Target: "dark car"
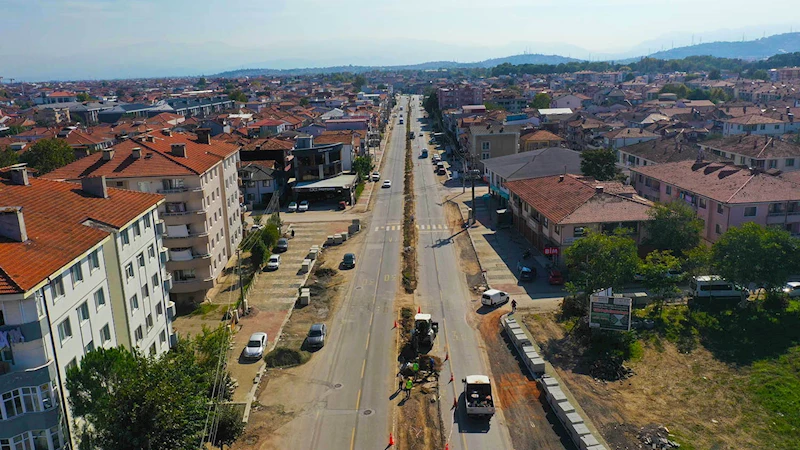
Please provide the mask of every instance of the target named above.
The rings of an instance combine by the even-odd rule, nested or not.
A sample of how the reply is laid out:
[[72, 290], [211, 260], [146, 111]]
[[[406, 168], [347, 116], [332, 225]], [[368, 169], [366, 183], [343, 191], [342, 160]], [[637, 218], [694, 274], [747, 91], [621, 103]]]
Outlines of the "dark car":
[[345, 268], [354, 268], [356, 263], [356, 258], [355, 254], [352, 253], [348, 253], [344, 255], [342, 262], [342, 267]]
[[524, 264], [518, 263], [517, 265], [517, 269], [519, 276], [519, 281], [528, 281], [533, 280], [536, 276], [536, 269], [532, 267], [525, 266]]
[[280, 238], [277, 242], [275, 249], [276, 252], [286, 252], [288, 249], [289, 244], [288, 239], [284, 238]]
[[327, 328], [325, 324], [317, 323], [313, 324], [309, 330], [306, 340], [307, 346], [311, 348], [322, 348], [325, 344], [325, 340], [327, 333]]
[[548, 276], [548, 280], [549, 284], [554, 285], [562, 285], [564, 284], [564, 280], [562, 275], [560, 271], [555, 269], [551, 269], [549, 272]]

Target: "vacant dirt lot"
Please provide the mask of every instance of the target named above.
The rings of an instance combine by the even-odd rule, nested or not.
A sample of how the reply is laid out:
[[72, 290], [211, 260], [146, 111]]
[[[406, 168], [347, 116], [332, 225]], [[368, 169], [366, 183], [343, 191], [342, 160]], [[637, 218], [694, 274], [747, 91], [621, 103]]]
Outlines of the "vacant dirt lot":
[[718, 361], [707, 351], [701, 347], [688, 354], [678, 352], [673, 344], [662, 339], [645, 342], [642, 359], [629, 363], [635, 373], [630, 379], [614, 382], [601, 382], [581, 372], [579, 359], [571, 348], [565, 330], [555, 319], [554, 314], [538, 314], [525, 316], [525, 323], [541, 346], [546, 358], [553, 364], [576, 398], [609, 443], [615, 450], [644, 448], [637, 436], [642, 427], [653, 425], [665, 425], [683, 449], [765, 449], [754, 437], [769, 423], [768, 415], [748, 398], [747, 390], [749, 375], [746, 369], [734, 368]]

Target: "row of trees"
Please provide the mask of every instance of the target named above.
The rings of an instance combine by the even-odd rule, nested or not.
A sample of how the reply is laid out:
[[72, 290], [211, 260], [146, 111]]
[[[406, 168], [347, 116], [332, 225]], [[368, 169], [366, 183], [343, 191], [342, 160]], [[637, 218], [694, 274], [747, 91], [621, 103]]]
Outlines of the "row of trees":
[[730, 229], [710, 248], [701, 243], [700, 233], [704, 224], [687, 204], [677, 201], [669, 204], [657, 204], [650, 212], [651, 220], [648, 224], [648, 236], [643, 244], [654, 249], [643, 261], [638, 256], [636, 244], [627, 234], [626, 229], [619, 229], [613, 234], [592, 233], [576, 242], [565, 251], [566, 262], [573, 272], [572, 280], [567, 287], [573, 292], [591, 293], [608, 287], [619, 289], [633, 280], [636, 274], [642, 275], [644, 283], [659, 300], [676, 295], [675, 280], [669, 272], [685, 271], [691, 275], [714, 273], [732, 282], [745, 286], [757, 286], [765, 289], [769, 302], [782, 298], [781, 288], [800, 265], [800, 241], [784, 230], [774, 227], [765, 227], [751, 222]]
[[723, 90], [719, 88], [714, 88], [709, 90], [688, 88], [685, 84], [680, 83], [678, 84], [667, 84], [658, 92], [663, 93], [675, 93], [680, 99], [699, 100], [709, 100], [716, 103], [719, 102], [729, 101], [732, 97]]
[[[281, 235], [280, 230], [280, 220], [277, 213], [273, 213], [269, 218], [265, 227], [257, 231], [255, 241], [248, 242], [251, 246], [251, 261], [256, 271], [269, 261], [268, 260], [272, 253], [271, 250], [276, 244]], [[261, 223], [261, 216], [254, 216], [254, 221], [257, 225]]]
[[27, 163], [28, 167], [35, 169], [40, 174], [45, 174], [70, 163], [75, 160], [74, 150], [64, 140], [52, 138], [53, 139], [42, 139], [37, 141], [26, 151], [20, 155], [16, 152], [8, 148], [0, 150], [0, 167], [6, 167], [21, 162]]

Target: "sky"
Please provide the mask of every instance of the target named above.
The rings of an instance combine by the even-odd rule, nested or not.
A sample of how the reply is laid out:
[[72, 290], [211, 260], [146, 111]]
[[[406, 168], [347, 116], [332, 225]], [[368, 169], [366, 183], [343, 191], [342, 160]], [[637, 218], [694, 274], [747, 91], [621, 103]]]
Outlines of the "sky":
[[341, 0], [0, 0], [0, 76], [31, 80], [81, 78], [104, 78], [206, 74], [246, 67], [290, 68], [348, 64], [361, 65], [409, 64], [435, 60], [453, 60], [467, 62], [522, 53], [558, 54], [585, 59], [632, 56], [693, 42], [748, 39], [800, 29], [800, 19], [791, 0], [760, 0], [757, 7], [749, 0], [672, 0], [666, 3], [635, 0]]

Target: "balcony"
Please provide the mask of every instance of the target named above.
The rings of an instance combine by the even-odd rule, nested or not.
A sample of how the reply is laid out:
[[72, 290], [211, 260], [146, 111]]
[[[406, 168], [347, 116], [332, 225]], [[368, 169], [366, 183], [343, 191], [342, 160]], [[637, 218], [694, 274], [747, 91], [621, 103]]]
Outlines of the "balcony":
[[175, 225], [188, 225], [188, 224], [205, 222], [207, 218], [205, 210], [193, 210], [189, 211], [171, 212], [173, 213], [163, 212], [160, 215], [168, 226]]
[[176, 278], [173, 282], [173, 286], [170, 292], [178, 294], [183, 293], [188, 293], [208, 290], [212, 288], [214, 284], [214, 277], [209, 277], [207, 278], [196, 278], [177, 280]]
[[190, 247], [196, 245], [203, 245], [207, 242], [208, 232], [204, 232], [197, 233], [190, 233], [184, 236], [163, 236], [163, 244], [167, 247]]
[[172, 271], [178, 270], [193, 269], [203, 267], [208, 267], [210, 263], [211, 254], [201, 254], [195, 253], [190, 250], [179, 250], [169, 249], [170, 259], [167, 265], [167, 270]]
[[194, 209], [190, 210], [179, 211], [167, 212], [163, 212], [159, 214], [163, 217], [183, 216], [198, 214], [203, 214], [203, 215], [207, 212], [202, 209]]

